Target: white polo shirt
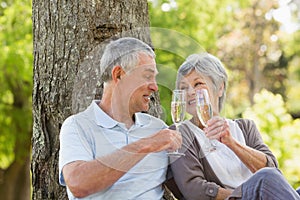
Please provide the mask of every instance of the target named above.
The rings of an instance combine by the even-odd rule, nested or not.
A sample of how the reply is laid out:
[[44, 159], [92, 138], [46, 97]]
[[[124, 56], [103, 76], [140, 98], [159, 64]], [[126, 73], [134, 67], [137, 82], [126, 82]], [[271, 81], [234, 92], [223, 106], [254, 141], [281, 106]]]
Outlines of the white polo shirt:
[[[65, 185], [65, 183], [62, 171], [63, 166], [71, 162], [79, 160], [90, 161], [110, 153], [142, 138], [150, 136], [160, 130], [167, 128], [167, 125], [161, 120], [147, 114], [139, 113], [135, 113], [135, 124], [129, 129], [126, 128], [125, 124], [117, 122], [100, 109], [98, 105], [99, 101], [93, 101], [89, 107], [83, 112], [73, 115], [66, 119], [62, 126], [60, 134], [59, 176], [59, 180], [60, 184]], [[104, 199], [110, 199], [114, 200], [123, 199], [130, 199], [157, 200], [162, 198], [163, 194], [163, 190], [161, 184], [165, 181], [168, 162], [166, 151], [149, 154], [138, 163], [115, 183], [107, 189], [89, 196], [83, 199], [95, 199], [99, 200]], [[69, 199], [76, 199], [68, 189], [67, 190]]]

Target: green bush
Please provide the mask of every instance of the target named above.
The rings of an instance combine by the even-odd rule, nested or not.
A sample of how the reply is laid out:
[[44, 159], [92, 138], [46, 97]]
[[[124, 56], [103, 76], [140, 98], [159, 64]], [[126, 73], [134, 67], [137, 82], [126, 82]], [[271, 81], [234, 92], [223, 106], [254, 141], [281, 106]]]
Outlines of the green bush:
[[262, 90], [261, 92], [255, 95], [254, 100], [255, 104], [249, 108], [243, 113], [243, 117], [251, 119], [255, 121], [260, 131], [265, 142], [269, 147], [275, 155], [279, 163], [279, 167], [291, 185], [295, 188], [300, 185], [300, 153], [300, 144], [299, 146], [300, 136], [299, 132], [300, 128], [300, 120], [298, 119], [294, 120], [291, 115], [287, 112], [286, 105], [283, 100], [282, 96], [278, 94], [274, 95], [274, 94], [266, 90]]

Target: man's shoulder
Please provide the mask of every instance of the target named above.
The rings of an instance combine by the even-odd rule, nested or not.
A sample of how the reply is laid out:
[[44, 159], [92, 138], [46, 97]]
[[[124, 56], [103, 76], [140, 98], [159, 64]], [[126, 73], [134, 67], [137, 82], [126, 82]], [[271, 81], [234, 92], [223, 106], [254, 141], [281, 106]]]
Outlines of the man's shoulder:
[[74, 114], [70, 115], [64, 120], [63, 125], [67, 125], [74, 124], [76, 122], [80, 122], [85, 120], [86, 119], [90, 120], [88, 116], [90, 116], [90, 111], [89, 106], [88, 108], [84, 110]]
[[151, 115], [147, 113], [144, 113], [140, 112], [142, 113], [137, 113], [137, 117], [138, 115], [139, 119], [143, 121], [143, 123], [150, 124], [152, 126], [154, 125], [164, 127], [162, 128], [166, 128], [167, 126], [165, 122], [161, 119], [152, 115]]
[[138, 115], [149, 118], [153, 120], [155, 120], [159, 121], [164, 122], [163, 120], [148, 113], [142, 112], [140, 112], [136, 114], [138, 114]]

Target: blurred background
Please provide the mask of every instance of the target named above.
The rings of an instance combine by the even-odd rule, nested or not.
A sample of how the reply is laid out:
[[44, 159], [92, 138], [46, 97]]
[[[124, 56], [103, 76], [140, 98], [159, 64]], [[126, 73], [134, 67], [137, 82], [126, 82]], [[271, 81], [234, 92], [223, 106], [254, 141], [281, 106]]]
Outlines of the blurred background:
[[[222, 115], [231, 118], [245, 117], [255, 121], [265, 140], [278, 159], [282, 172], [294, 188], [300, 186], [300, 54], [300, 0], [207, 0], [203, 1], [193, 0], [149, 0], [149, 10], [150, 26], [170, 30], [189, 38], [184, 41], [182, 36], [177, 40], [168, 41], [161, 40], [160, 34], [152, 34], [153, 45], [163, 47], [155, 49], [157, 56], [156, 60], [159, 71], [158, 79], [162, 112], [162, 118], [171, 125], [170, 112], [170, 105], [171, 91], [174, 86], [176, 70], [184, 60], [187, 52], [194, 52], [192, 42], [200, 45], [202, 49], [218, 57], [224, 64], [229, 76], [229, 85], [227, 93], [227, 100]], [[32, 130], [32, 79], [33, 61], [31, 7], [31, 0], [0, 0], [0, 40], [1, 44], [0, 53], [0, 190], [9, 169], [29, 168]], [[172, 52], [173, 46], [182, 47], [182, 53]], [[168, 79], [168, 83], [163, 82]]]
[[[232, 119], [242, 117], [251, 119], [255, 121], [265, 141], [277, 158], [281, 169], [292, 186], [296, 188], [300, 185], [300, 123], [299, 119], [300, 115], [300, 0], [226, 0], [222, 1], [214, 0], [205, 1], [187, 0], [150, 0], [149, 5], [151, 27], [159, 27], [174, 30], [190, 37], [188, 41], [197, 42], [206, 51], [218, 57], [224, 64], [229, 76], [229, 81], [226, 104], [222, 115]], [[166, 79], [171, 80], [171, 84], [175, 82], [174, 72], [181, 65], [185, 58], [169, 51], [156, 49], [159, 72], [158, 83], [162, 83]], [[159, 89], [164, 119], [171, 125], [170, 110], [170, 105], [171, 90], [174, 85], [160, 84]], [[182, 46], [182, 40], [173, 41], [163, 45], [165, 49], [172, 49], [172, 46]], [[156, 43], [160, 39], [152, 36], [152, 40]], [[189, 51], [188, 47], [184, 51]]]

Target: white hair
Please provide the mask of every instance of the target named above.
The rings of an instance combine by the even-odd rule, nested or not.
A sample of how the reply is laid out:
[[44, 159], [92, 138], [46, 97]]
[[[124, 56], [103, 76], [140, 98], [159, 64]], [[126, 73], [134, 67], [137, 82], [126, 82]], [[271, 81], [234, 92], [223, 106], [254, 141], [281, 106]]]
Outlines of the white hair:
[[123, 69], [123, 70], [128, 71], [132, 69], [138, 64], [139, 60], [139, 54], [143, 53], [152, 57], [155, 58], [155, 54], [151, 47], [142, 41], [135, 38], [128, 37], [124, 37], [111, 42], [107, 45], [105, 49], [102, 57], [100, 63], [100, 68], [102, 80], [105, 82], [110, 80], [112, 79], [111, 72], [114, 66], [120, 65]]
[[222, 86], [223, 83], [224, 85], [224, 89], [221, 97], [219, 97], [219, 112], [222, 109], [225, 101], [226, 96], [227, 82], [228, 77], [224, 67], [220, 60], [216, 57], [208, 53], [201, 53], [199, 54], [193, 54], [188, 57], [183, 64], [179, 67], [177, 75], [176, 84], [177, 88], [178, 87], [180, 82], [184, 76], [188, 75], [190, 73], [194, 70], [206, 78], [209, 78], [212, 82], [215, 91], [218, 91]]

